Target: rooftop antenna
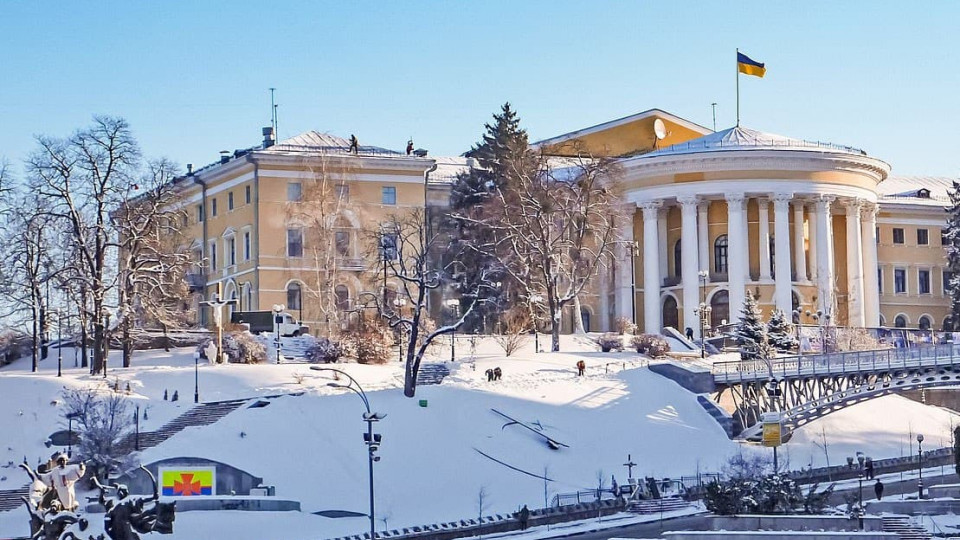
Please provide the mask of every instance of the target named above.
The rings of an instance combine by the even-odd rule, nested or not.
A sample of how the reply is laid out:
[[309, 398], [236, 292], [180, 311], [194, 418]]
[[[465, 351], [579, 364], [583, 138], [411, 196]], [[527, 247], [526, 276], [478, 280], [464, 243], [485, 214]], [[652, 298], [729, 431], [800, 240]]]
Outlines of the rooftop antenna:
[[714, 102], [710, 105], [712, 106], [713, 116], [713, 131], [716, 132], [716, 108], [717, 104], [718, 103]]
[[658, 142], [666, 138], [668, 134], [664, 122], [659, 118], [655, 118], [653, 125], [655, 137], [654, 146], [655, 150], [658, 146]]
[[277, 106], [275, 103], [274, 94], [276, 89], [273, 87], [269, 88], [271, 97], [271, 122], [274, 132], [275, 140], [279, 140], [278, 129]]

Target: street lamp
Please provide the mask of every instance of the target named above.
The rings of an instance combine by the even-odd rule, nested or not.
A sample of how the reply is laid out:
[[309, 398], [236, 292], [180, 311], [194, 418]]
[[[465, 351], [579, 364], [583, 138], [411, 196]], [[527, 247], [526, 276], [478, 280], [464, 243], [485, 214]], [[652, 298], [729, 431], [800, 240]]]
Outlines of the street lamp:
[[276, 361], [277, 365], [281, 363], [281, 345], [280, 326], [282, 319], [282, 313], [285, 309], [284, 304], [274, 304], [272, 310], [274, 314], [274, 323], [276, 330], [276, 350], [277, 354]]
[[923, 434], [918, 434], [916, 438], [918, 445], [918, 468], [919, 472], [918, 489], [918, 500], [923, 498], [922, 466], [922, 443], [924, 439]]
[[382, 441], [381, 435], [373, 433], [373, 423], [385, 418], [386, 414], [371, 412], [368, 398], [359, 383], [347, 373], [338, 369], [311, 365], [310, 370], [321, 371], [331, 371], [344, 376], [351, 382], [346, 385], [334, 382], [327, 383], [330, 387], [347, 389], [358, 395], [361, 399], [366, 410], [362, 418], [367, 424], [367, 431], [364, 435], [364, 441], [368, 448], [369, 488], [369, 504], [370, 536], [371, 540], [375, 539], [375, 508], [374, 485], [374, 474], [373, 463], [380, 460], [376, 453]]
[[[858, 465], [858, 505], [856, 513], [858, 520], [859, 529], [863, 530], [863, 515], [864, 515], [862, 487], [864, 476], [864, 470], [865, 456], [863, 452], [857, 450], [856, 455], [856, 461]], [[848, 457], [847, 461], [852, 464], [854, 460]]]
[[[399, 322], [398, 327], [399, 332], [398, 351], [398, 359], [401, 363], [403, 360], [403, 343], [404, 331], [403, 324]], [[407, 303], [405, 298], [396, 298], [393, 303], [397, 310], [400, 319], [402, 320], [403, 316], [403, 308]]]
[[[533, 326], [535, 342], [535, 353], [540, 353], [538, 334], [539, 336], [539, 331], [536, 314], [536, 310], [531, 305], [531, 309], [533, 321]], [[538, 304], [543, 301], [543, 297], [540, 295], [533, 295], [529, 297], [532, 304]]]
[[58, 343], [58, 368], [57, 377], [62, 377], [62, 314], [60, 310], [56, 311], [58, 326], [57, 331]]
[[77, 412], [71, 412], [66, 414], [66, 418], [68, 419], [68, 450], [67, 455], [72, 457], [72, 438], [73, 440], [72, 431], [72, 421], [81, 415]]
[[195, 387], [194, 400], [195, 404], [199, 404], [199, 397], [198, 374], [198, 367], [200, 355], [200, 351], [194, 351], [195, 369]]
[[[459, 316], [459, 312], [460, 300], [456, 298], [446, 300], [446, 305], [451, 308], [454, 312], [454, 320]], [[455, 362], [455, 342], [456, 324], [456, 320], [452, 326], [451, 339], [451, 362]]]

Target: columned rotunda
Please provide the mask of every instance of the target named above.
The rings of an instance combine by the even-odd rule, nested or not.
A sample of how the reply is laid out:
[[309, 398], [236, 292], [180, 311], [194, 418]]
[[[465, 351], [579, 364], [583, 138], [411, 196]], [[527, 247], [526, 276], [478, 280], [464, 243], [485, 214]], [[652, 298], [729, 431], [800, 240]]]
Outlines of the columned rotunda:
[[[662, 327], [689, 328], [699, 334], [699, 305], [709, 305], [709, 327], [737, 320], [747, 290], [753, 293], [766, 313], [776, 307], [788, 314], [820, 311], [831, 325], [880, 326], [880, 301], [878, 289], [876, 220], [879, 183], [887, 177], [891, 167], [855, 148], [793, 139], [740, 127], [736, 127], [622, 159], [624, 199], [635, 209], [631, 227], [623, 231], [624, 238], [638, 242], [635, 276], [626, 271], [616, 273], [615, 301], [616, 315], [632, 319], [635, 305], [638, 325], [646, 332], [658, 333]], [[634, 250], [624, 248], [622, 269], [629, 269]]]

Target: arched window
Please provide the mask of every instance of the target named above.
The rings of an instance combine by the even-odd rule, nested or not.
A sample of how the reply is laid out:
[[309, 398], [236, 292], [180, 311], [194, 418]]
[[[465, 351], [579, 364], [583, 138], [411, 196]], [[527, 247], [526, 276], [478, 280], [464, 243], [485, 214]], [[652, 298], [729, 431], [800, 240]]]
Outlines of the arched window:
[[662, 317], [662, 327], [670, 327], [683, 331], [683, 329], [677, 327], [680, 325], [679, 321], [678, 304], [676, 299], [672, 296], [666, 296], [663, 302]]
[[252, 295], [252, 287], [250, 283], [243, 283], [243, 301], [242, 310], [253, 310]]
[[229, 305], [228, 310], [228, 320], [232, 320], [232, 315], [234, 312], [239, 310], [238, 303], [238, 292], [234, 289], [231, 293], [230, 300], [234, 301]]
[[714, 294], [710, 301], [711, 311], [711, 327], [716, 328], [726, 322], [730, 323], [729, 308], [729, 296], [728, 291], [722, 290]]
[[918, 328], [921, 330], [929, 330], [932, 326], [932, 322], [930, 318], [924, 315], [925, 316], [921, 316], [918, 322]]
[[301, 286], [299, 283], [293, 282], [288, 285], [286, 291], [287, 295], [286, 307], [291, 310], [302, 310]]
[[590, 313], [586, 308], [581, 308], [581, 319], [584, 327], [584, 331], [588, 333], [591, 332], [591, 318]]
[[896, 328], [906, 328], [907, 324], [907, 321], [905, 316], [901, 315], [897, 315], [894, 324]]
[[953, 319], [949, 316], [945, 318], [943, 322], [942, 329], [945, 332], [953, 332], [954, 330], [954, 326], [952, 320]]
[[345, 311], [349, 309], [350, 305], [349, 289], [343, 284], [335, 286], [336, 306], [339, 311]]
[[727, 235], [719, 235], [714, 243], [714, 271], [717, 273], [726, 273], [728, 270], [728, 239]]
[[681, 240], [679, 240], [675, 243], [674, 250], [674, 276], [678, 278], [682, 277], [682, 251]]

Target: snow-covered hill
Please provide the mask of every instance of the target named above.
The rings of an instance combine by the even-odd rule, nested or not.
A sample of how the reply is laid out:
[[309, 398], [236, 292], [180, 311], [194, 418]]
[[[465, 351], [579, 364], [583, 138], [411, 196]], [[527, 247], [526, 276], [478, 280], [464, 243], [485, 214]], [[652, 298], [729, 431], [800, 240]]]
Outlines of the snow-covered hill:
[[[402, 396], [402, 370], [398, 361], [385, 366], [337, 365], [361, 381], [374, 409], [388, 416], [376, 426], [384, 439], [376, 469], [377, 512], [380, 528], [454, 520], [477, 515], [479, 490], [485, 491], [484, 514], [512, 512], [520, 505], [543, 506], [544, 482], [517, 470], [550, 477], [547, 496], [595, 487], [599, 475], [608, 486], [612, 474], [623, 483], [627, 453], [639, 464], [639, 475], [663, 477], [717, 470], [734, 452], [764, 452], [729, 440], [691, 394], [646, 369], [637, 354], [600, 354], [586, 340], [564, 337], [563, 349], [573, 352], [533, 354], [531, 345], [507, 360], [491, 341], [480, 342], [472, 356], [468, 344], [457, 342], [461, 356], [442, 385], [419, 387], [416, 400]], [[232, 538], [322, 538], [366, 531], [366, 518], [323, 518], [309, 513], [324, 510], [367, 511], [367, 466], [361, 401], [354, 394], [328, 386], [330, 374], [309, 370], [306, 364], [254, 365], [200, 366], [200, 396], [206, 401], [284, 393], [304, 393], [273, 399], [268, 407], [237, 410], [211, 426], [188, 429], [140, 456], [144, 463], [175, 456], [205, 457], [238, 466], [276, 486], [277, 496], [301, 501], [303, 513], [184, 512], [178, 515], [174, 538], [205, 538], [212, 526], [228, 527]], [[794, 468], [825, 462], [820, 426], [824, 424], [830, 458], [834, 464], [859, 449], [876, 458], [900, 455], [898, 443], [908, 433], [927, 432], [931, 442], [954, 421], [953, 414], [890, 396], [857, 406], [805, 427], [784, 450]], [[55, 359], [44, 361], [41, 373], [31, 374], [25, 359], [0, 370], [0, 431], [0, 465], [50, 454], [42, 442], [62, 424], [58, 395], [62, 387], [104, 383], [70, 366], [58, 380]], [[138, 352], [133, 368], [112, 370], [106, 381], [133, 389], [130, 399], [149, 412], [143, 430], [152, 430], [192, 407], [194, 362], [191, 350]], [[508, 422], [490, 410], [495, 409], [524, 422], [539, 424], [550, 437], [570, 447], [551, 451], [540, 436]], [[25, 533], [24, 511], [0, 513], [0, 536]], [[0, 468], [0, 490], [21, 486], [25, 479], [15, 468]], [[503, 380], [488, 383], [483, 372], [498, 365], [503, 371]], [[581, 357], [588, 363], [587, 376], [577, 377], [574, 365]], [[163, 401], [164, 391], [180, 394], [179, 402]], [[437, 348], [435, 362], [448, 357], [449, 348]]]

